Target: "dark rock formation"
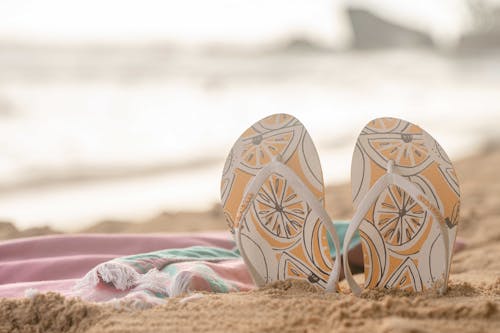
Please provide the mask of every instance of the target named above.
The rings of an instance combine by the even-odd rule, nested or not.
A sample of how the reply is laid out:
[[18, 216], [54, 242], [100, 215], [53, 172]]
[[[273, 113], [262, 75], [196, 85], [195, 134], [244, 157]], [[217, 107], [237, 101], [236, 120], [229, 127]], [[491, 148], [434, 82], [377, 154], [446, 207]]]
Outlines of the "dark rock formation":
[[386, 20], [364, 9], [352, 8], [348, 8], [347, 12], [351, 25], [353, 33], [353, 42], [352, 47], [356, 49], [398, 48], [403, 47], [424, 47], [428, 48], [435, 47], [432, 38], [428, 35], [422, 32], [393, 23]]

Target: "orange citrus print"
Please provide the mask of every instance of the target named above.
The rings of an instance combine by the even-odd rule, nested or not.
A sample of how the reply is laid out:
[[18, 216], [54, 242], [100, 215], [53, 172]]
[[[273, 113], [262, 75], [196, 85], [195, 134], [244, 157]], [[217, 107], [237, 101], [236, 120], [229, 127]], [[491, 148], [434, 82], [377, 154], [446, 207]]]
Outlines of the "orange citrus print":
[[312, 233], [312, 239], [319, 241], [311, 242], [311, 248], [308, 250], [311, 254], [312, 260], [320, 271], [326, 274], [325, 279], [328, 278], [329, 273], [333, 265], [333, 261], [331, 257], [330, 250], [328, 243], [327, 231], [320, 219], [317, 219], [314, 224], [314, 227]]
[[427, 215], [426, 211], [405, 192], [396, 186], [391, 185], [381, 194], [376, 204], [374, 220], [374, 223], [387, 243], [393, 245], [401, 245], [406, 243], [415, 237], [420, 230], [425, 221]]
[[[443, 280], [448, 276], [449, 266], [445, 267], [446, 260], [441, 231], [439, 224], [445, 225], [449, 238], [449, 248], [453, 248], [459, 219], [460, 193], [455, 171], [447, 155], [438, 143], [426, 132], [419, 127], [403, 120], [392, 118], [380, 118], [370, 122], [362, 131], [358, 139], [353, 159], [358, 162], [352, 166], [353, 202], [357, 205], [377, 180], [385, 174], [388, 162], [393, 160], [395, 173], [414, 183], [425, 196], [418, 198], [427, 207], [422, 207], [404, 191], [392, 184], [383, 191], [366, 215], [360, 227], [365, 266], [365, 286], [369, 288], [392, 288], [418, 292], [448, 282]], [[441, 221], [434, 221], [432, 213], [439, 217]], [[452, 261], [450, 252], [447, 263]]]
[[384, 133], [388, 132], [392, 130], [398, 125], [400, 121], [398, 119], [392, 118], [379, 118], [370, 122], [366, 127], [371, 130], [375, 132]]
[[289, 258], [283, 261], [285, 266], [284, 268], [285, 276], [284, 274], [284, 279], [290, 278], [301, 279], [307, 279], [312, 275], [307, 274], [307, 271], [305, 271], [298, 265], [293, 261], [294, 260]]
[[389, 138], [380, 138], [374, 139], [370, 142], [374, 150], [383, 156], [387, 160], [392, 160], [399, 166], [411, 168], [421, 164], [428, 158], [428, 152], [423, 139], [421, 135], [417, 135], [404, 133], [400, 133], [399, 137]]
[[333, 260], [330, 256], [326, 229], [320, 217], [312, 211], [311, 206], [291, 184], [287, 179], [278, 173], [273, 173], [256, 189], [249, 193], [248, 188], [261, 169], [275, 161], [282, 163], [292, 170], [319, 202], [324, 203], [324, 192], [323, 179], [318, 155], [309, 135], [301, 123], [292, 116], [284, 114], [276, 114], [260, 120], [243, 133], [232, 148], [225, 165], [221, 185], [221, 200], [227, 222], [236, 237], [241, 240], [242, 253], [256, 283], [260, 285], [289, 278], [302, 279], [326, 289], [328, 279], [333, 266]]
[[276, 130], [293, 123], [300, 123], [297, 119], [292, 116], [288, 114], [280, 113], [282, 114], [275, 114], [262, 119], [258, 122], [259, 126], [260, 126], [265, 129], [270, 130]]
[[253, 135], [249, 141], [247, 139], [243, 147], [242, 158], [245, 165], [251, 168], [261, 168], [271, 162], [272, 158], [277, 155], [283, 153], [289, 143], [293, 133], [291, 132], [287, 132], [265, 137], [261, 134]]
[[[268, 283], [278, 280], [282, 280], [290, 278], [304, 279], [326, 289], [329, 274], [333, 266], [333, 261], [329, 254], [329, 250], [325, 227], [322, 220], [311, 210], [309, 203], [302, 198], [292, 187], [287, 185], [285, 178], [278, 174], [274, 173], [266, 180], [257, 192], [256, 198], [242, 217], [240, 230], [241, 234], [251, 238], [257, 250], [253, 251], [244, 248], [245, 255], [252, 258], [264, 255], [266, 264], [265, 270], [268, 274], [264, 282]], [[261, 261], [256, 258], [250, 261]]]
[[294, 189], [289, 186], [286, 179], [274, 175], [266, 181], [257, 194], [257, 209], [260, 220], [264, 222], [264, 227], [275, 236], [282, 238], [292, 238], [302, 231], [305, 221], [307, 213], [305, 203], [301, 201]]
[[417, 268], [414, 262], [410, 258], [406, 258], [404, 262], [400, 264], [390, 278], [385, 286], [387, 288], [392, 288], [412, 292], [414, 292], [422, 290], [421, 282], [418, 278], [419, 273]]
[[[378, 285], [377, 284], [381, 277], [384, 269], [385, 262], [377, 262], [378, 259], [384, 257], [384, 254], [377, 253], [377, 247], [375, 244], [374, 240], [368, 237], [366, 232], [370, 233], [370, 231], [365, 228], [364, 231], [360, 229], [360, 234], [363, 253], [364, 268], [365, 278], [365, 285], [370, 286]], [[369, 224], [364, 224], [364, 226], [369, 226], [373, 228], [373, 225]]]
[[[229, 225], [232, 232], [238, 224], [237, 212], [243, 197], [244, 192], [246, 185], [252, 181], [254, 177], [263, 167], [271, 162], [275, 156], [279, 155], [287, 163], [295, 155], [302, 153], [299, 146], [304, 137], [308, 135], [300, 122], [291, 116], [284, 114], [278, 114], [267, 117], [256, 123], [244, 132], [234, 145], [229, 154], [224, 167], [221, 183], [221, 202]], [[316, 155], [317, 163], [319, 163], [319, 159]], [[317, 190], [322, 191], [322, 186]], [[320, 173], [319, 178], [323, 178]]]

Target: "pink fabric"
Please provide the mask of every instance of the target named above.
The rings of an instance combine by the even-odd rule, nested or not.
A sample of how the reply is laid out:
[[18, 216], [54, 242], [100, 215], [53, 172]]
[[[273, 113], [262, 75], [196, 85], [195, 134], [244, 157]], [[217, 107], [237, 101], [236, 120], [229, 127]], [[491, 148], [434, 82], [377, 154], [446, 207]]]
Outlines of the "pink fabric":
[[[182, 248], [199, 245], [232, 249], [234, 244], [229, 233], [224, 232], [192, 234], [148, 235], [141, 234], [117, 235], [99, 234], [61, 235], [26, 238], [0, 242], [0, 297], [23, 297], [26, 289], [33, 288], [39, 291], [56, 291], [69, 295], [76, 281], [97, 265], [117, 257], [165, 249]], [[247, 289], [252, 286], [242, 260], [236, 260], [213, 268], [218, 273], [228, 279], [242, 284], [243, 289]]]
[[72, 295], [72, 288], [79, 279], [68, 279], [64, 280], [55, 280], [41, 281], [29, 282], [13, 283], [0, 285], [0, 297], [7, 297], [11, 298], [24, 297], [27, 290], [34, 289], [40, 292], [44, 292], [53, 291], [58, 292], [64, 295]]

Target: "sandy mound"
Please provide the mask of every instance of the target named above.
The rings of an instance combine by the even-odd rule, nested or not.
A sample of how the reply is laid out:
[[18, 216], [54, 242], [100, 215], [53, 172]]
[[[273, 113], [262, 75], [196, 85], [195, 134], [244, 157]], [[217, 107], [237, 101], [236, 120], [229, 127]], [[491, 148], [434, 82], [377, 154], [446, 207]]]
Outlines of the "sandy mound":
[[367, 291], [359, 298], [345, 294], [327, 294], [315, 290], [307, 283], [284, 281], [253, 292], [226, 294], [203, 294], [201, 298], [186, 302], [181, 298], [170, 299], [166, 305], [140, 311], [117, 310], [110, 306], [99, 306], [75, 300], [67, 300], [55, 294], [39, 295], [31, 299], [3, 301], [0, 306], [0, 330], [31, 332], [75, 332], [79, 331], [98, 332], [153, 332], [164, 331], [187, 332], [327, 332], [331, 331], [346, 332], [490, 332], [500, 331], [500, 277], [492, 283], [471, 284], [464, 282], [451, 282], [449, 292], [443, 297], [434, 294], [414, 295], [381, 291]]

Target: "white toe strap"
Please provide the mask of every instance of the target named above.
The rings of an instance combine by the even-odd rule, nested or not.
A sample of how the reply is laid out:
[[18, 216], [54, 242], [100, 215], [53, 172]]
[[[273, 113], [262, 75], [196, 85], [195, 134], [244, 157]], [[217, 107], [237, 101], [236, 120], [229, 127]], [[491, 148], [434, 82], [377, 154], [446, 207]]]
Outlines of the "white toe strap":
[[[369, 210], [383, 191], [390, 185], [395, 185], [403, 190], [423, 208], [428, 210], [437, 222], [441, 232], [445, 251], [445, 267], [449, 267], [449, 238], [448, 231], [445, 225], [444, 219], [438, 209], [427, 199], [425, 195], [416, 185], [405, 178], [393, 172], [393, 161], [389, 161], [386, 174], [378, 179], [359, 204], [345, 235], [343, 247], [343, 266], [346, 279], [352, 291], [356, 295], [360, 295], [362, 290], [353, 277], [348, 262], [348, 253], [349, 245], [355, 233]], [[446, 291], [446, 282], [442, 288], [441, 292]], [[445, 281], [448, 281], [448, 276], [445, 276]], [[446, 269], [446, 274], [448, 274], [448, 269]]]
[[[255, 196], [266, 180], [274, 173], [276, 173], [284, 177], [289, 183], [310, 205], [312, 210], [318, 214], [331, 236], [334, 244], [337, 258], [334, 261], [333, 268], [328, 280], [326, 290], [330, 292], [335, 291], [339, 277], [340, 271], [340, 244], [338, 235], [328, 214], [325, 210], [322, 203], [317, 199], [311, 191], [296, 174], [296, 173], [282, 162], [280, 156], [276, 156], [266, 167], [262, 168], [247, 187], [245, 191], [244, 198], [237, 215], [238, 228], [236, 228], [236, 238], [242, 257], [247, 258], [241, 245], [241, 236], [240, 229], [242, 226], [241, 219], [249, 208], [251, 203], [255, 198]], [[257, 271], [252, 267], [248, 268], [254, 272]], [[250, 263], [249, 259], [244, 261]]]

